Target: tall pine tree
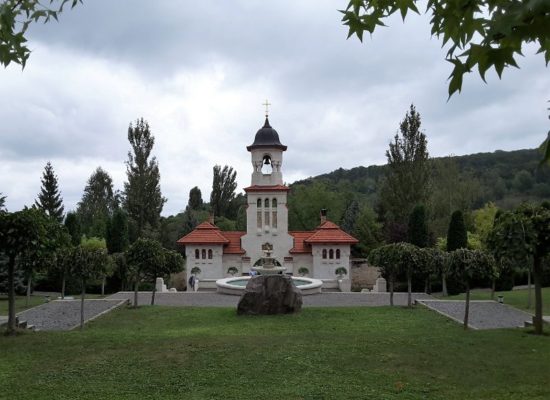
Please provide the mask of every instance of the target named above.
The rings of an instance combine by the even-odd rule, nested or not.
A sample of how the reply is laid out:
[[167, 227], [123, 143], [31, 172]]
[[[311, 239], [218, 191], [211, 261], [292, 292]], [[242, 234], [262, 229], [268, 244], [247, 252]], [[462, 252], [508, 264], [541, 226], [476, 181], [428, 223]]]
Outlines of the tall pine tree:
[[409, 110], [400, 125], [400, 135], [396, 134], [386, 153], [388, 165], [387, 171], [381, 191], [381, 200], [387, 212], [385, 221], [405, 225], [415, 204], [425, 203], [429, 196], [430, 169], [428, 163], [429, 158], [426, 135], [421, 130], [421, 117], [412, 104]]
[[135, 222], [138, 237], [143, 236], [146, 231], [155, 230], [159, 224], [161, 212], [166, 199], [162, 197], [160, 186], [160, 175], [157, 159], [151, 155], [154, 144], [154, 137], [147, 122], [143, 118], [136, 120], [135, 125], [130, 124], [128, 131], [128, 138], [132, 150], [128, 152], [127, 175], [128, 180], [124, 185], [125, 207], [130, 218]]
[[58, 186], [57, 176], [54, 173], [53, 168], [50, 162], [48, 162], [45, 167], [41, 181], [42, 185], [41, 190], [35, 203], [37, 207], [45, 212], [49, 216], [62, 223], [64, 208], [62, 204], [63, 201]]

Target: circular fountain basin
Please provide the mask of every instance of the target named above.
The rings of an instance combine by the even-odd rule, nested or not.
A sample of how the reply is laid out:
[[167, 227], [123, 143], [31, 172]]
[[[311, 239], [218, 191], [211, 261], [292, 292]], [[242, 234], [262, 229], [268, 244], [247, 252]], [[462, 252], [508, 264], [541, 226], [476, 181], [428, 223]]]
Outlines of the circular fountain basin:
[[[249, 276], [241, 276], [239, 277], [233, 277], [220, 279], [216, 281], [217, 291], [219, 293], [234, 295], [242, 295], [248, 282], [252, 278]], [[294, 285], [301, 290], [302, 295], [307, 295], [321, 293], [321, 288], [323, 283], [321, 280], [303, 277], [291, 277]]]

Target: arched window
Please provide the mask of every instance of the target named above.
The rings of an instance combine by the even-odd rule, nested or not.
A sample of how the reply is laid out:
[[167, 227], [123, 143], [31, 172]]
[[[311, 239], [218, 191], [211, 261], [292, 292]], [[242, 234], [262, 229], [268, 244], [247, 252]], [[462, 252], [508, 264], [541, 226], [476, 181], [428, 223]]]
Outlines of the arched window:
[[206, 250], [204, 249], [202, 249], [201, 256], [202, 254], [202, 259], [206, 259]]
[[259, 199], [257, 201], [257, 207], [260, 208], [262, 207], [262, 201], [263, 200]]
[[336, 249], [336, 259], [340, 259], [340, 249]]
[[200, 254], [199, 249], [195, 249], [195, 259], [199, 259], [200, 258]]
[[322, 251], [322, 258], [325, 259], [327, 258], [327, 251], [328, 250], [324, 249]]
[[335, 250], [331, 249], [329, 251], [329, 259], [333, 259], [334, 257], [334, 251]]
[[274, 198], [272, 200], [272, 208], [276, 208], [277, 206], [277, 200], [278, 199]]
[[264, 202], [264, 204], [265, 208], [269, 208], [269, 205], [270, 203], [268, 198], [266, 198]]
[[[258, 210], [257, 213], [257, 227], [258, 229], [262, 229], [262, 214], [261, 210]], [[260, 202], [262, 201], [260, 200], [259, 200]]]
[[209, 249], [208, 252], [208, 259], [212, 259], [213, 258], [213, 254], [212, 249]]

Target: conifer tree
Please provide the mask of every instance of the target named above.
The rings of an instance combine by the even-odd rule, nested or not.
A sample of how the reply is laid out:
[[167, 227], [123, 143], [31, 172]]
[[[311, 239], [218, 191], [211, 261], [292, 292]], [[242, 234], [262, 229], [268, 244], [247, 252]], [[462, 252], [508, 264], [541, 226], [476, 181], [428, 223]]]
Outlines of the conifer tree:
[[62, 204], [63, 200], [59, 191], [57, 177], [54, 173], [53, 168], [50, 162], [48, 162], [45, 167], [41, 181], [42, 185], [41, 190], [35, 203], [38, 208], [43, 210], [48, 216], [53, 218], [59, 222], [62, 222], [63, 218], [63, 212], [64, 208]]
[[6, 210], [5, 204], [6, 196], [2, 195], [2, 193], [0, 193], [0, 212], [5, 212]]
[[113, 214], [112, 218], [108, 220], [106, 234], [106, 243], [109, 254], [119, 253], [124, 252], [127, 248], [129, 243], [128, 230], [128, 222], [126, 213], [120, 209], [116, 209]]
[[467, 248], [467, 231], [466, 229], [462, 211], [458, 210], [452, 214], [447, 237], [447, 251], [452, 251], [463, 248]]
[[425, 203], [429, 196], [430, 169], [428, 163], [429, 158], [426, 135], [421, 130], [421, 117], [412, 104], [409, 110], [400, 125], [400, 135], [396, 134], [386, 153], [388, 165], [387, 171], [381, 191], [381, 201], [392, 221], [399, 224], [406, 224], [413, 207], [417, 204]]
[[81, 240], [82, 234], [80, 222], [77, 212], [68, 212], [65, 219], [64, 224], [71, 238], [71, 245], [75, 246], [79, 245]]
[[356, 200], [352, 200], [347, 207], [343, 215], [340, 223], [340, 227], [346, 232], [352, 234], [355, 228], [360, 211], [358, 202]]
[[194, 187], [190, 190], [189, 195], [188, 207], [192, 210], [199, 210], [203, 205], [203, 201], [201, 191], [196, 185], [195, 187]]
[[146, 229], [156, 229], [159, 224], [161, 212], [166, 199], [162, 197], [160, 186], [160, 176], [158, 164], [155, 156], [151, 157], [152, 150], [154, 145], [154, 137], [150, 130], [149, 124], [143, 118], [136, 120], [135, 125], [131, 123], [128, 129], [128, 139], [131, 146], [131, 150], [128, 154], [127, 169], [127, 176], [128, 180], [124, 185], [125, 208], [130, 218], [135, 222], [137, 230], [137, 236], [141, 237]]
[[422, 205], [416, 205], [411, 214], [409, 219], [408, 230], [408, 242], [422, 248], [428, 247], [429, 243], [429, 232], [427, 224], [427, 220], [425, 207]]

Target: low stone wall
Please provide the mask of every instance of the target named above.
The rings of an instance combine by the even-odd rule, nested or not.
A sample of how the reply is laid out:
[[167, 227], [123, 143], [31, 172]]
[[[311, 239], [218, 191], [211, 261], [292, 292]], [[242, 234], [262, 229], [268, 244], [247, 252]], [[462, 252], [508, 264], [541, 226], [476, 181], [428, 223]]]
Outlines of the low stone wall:
[[376, 279], [380, 277], [380, 273], [378, 268], [373, 266], [369, 265], [365, 259], [351, 259], [351, 278], [352, 282], [351, 286], [353, 291], [361, 291], [361, 289], [372, 289], [375, 283], [376, 283]]

